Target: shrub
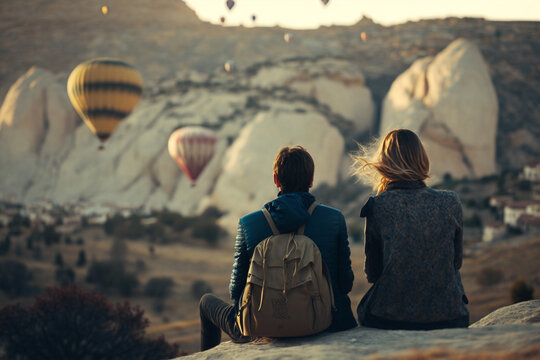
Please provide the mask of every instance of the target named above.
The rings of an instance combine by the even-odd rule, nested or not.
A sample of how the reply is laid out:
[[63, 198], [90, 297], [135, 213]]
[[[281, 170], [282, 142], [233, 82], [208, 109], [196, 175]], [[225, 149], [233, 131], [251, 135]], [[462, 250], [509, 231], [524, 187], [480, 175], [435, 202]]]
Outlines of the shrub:
[[531, 300], [533, 299], [534, 291], [533, 287], [527, 284], [524, 280], [520, 278], [515, 281], [511, 286], [510, 293], [513, 304], [514, 303]]
[[518, 189], [522, 191], [531, 191], [531, 182], [528, 180], [521, 180], [517, 185]]
[[82, 238], [78, 238], [76, 242], [78, 246], [79, 245], [84, 245], [84, 239]]
[[77, 267], [82, 267], [86, 266], [86, 257], [85, 250], [80, 250], [78, 254], [78, 258], [76, 264]]
[[62, 255], [60, 252], [57, 252], [55, 256], [54, 264], [59, 267], [63, 267], [64, 263]]
[[60, 234], [57, 233], [55, 227], [53, 226], [46, 226], [42, 234], [44, 240], [46, 245], [48, 246], [59, 243], [60, 239]]
[[179, 357], [178, 346], [167, 343], [163, 337], [151, 339], [146, 336], [145, 331], [149, 324], [140, 306], [132, 307], [130, 303], [112, 305], [103, 296], [83, 290], [74, 285], [63, 288], [48, 288], [44, 294], [37, 297], [32, 307], [24, 307], [20, 305], [7, 306], [0, 311], [0, 342], [7, 358], [14, 359], [141, 359], [147, 360]]
[[215, 219], [201, 218], [193, 225], [193, 231], [192, 235], [197, 238], [206, 240], [208, 243], [213, 245], [216, 244], [222, 232], [221, 227], [215, 223]]
[[7, 234], [3, 241], [0, 242], [0, 255], [4, 255], [8, 253], [11, 247], [11, 237], [8, 235]]
[[58, 283], [62, 286], [65, 286], [74, 282], [75, 278], [75, 274], [72, 268], [60, 268], [56, 270], [55, 274], [55, 278]]
[[363, 225], [355, 223], [349, 227], [349, 235], [353, 242], [358, 243], [362, 243], [363, 241], [364, 233], [364, 229]]
[[125, 262], [125, 261], [127, 254], [128, 249], [125, 240], [117, 238], [115, 238], [112, 243], [111, 245], [110, 252], [110, 257], [112, 261], [121, 262], [121, 263]]
[[146, 270], [147, 268], [147, 266], [143, 259], [137, 259], [135, 265], [136, 269], [138, 272], [142, 272]]
[[483, 267], [477, 275], [476, 280], [479, 285], [485, 287], [494, 285], [501, 282], [503, 280], [504, 276], [503, 272], [497, 268], [489, 267]]
[[173, 280], [169, 277], [152, 277], [147, 283], [144, 290], [145, 295], [154, 297], [159, 298], [164, 298], [170, 295], [171, 288], [174, 284]]
[[202, 280], [195, 280], [192, 284], [191, 288], [191, 292], [194, 298], [198, 300], [205, 294], [207, 293], [211, 293], [212, 292], [212, 288], [206, 281]]
[[100, 287], [103, 291], [117, 290], [124, 296], [130, 296], [137, 287], [138, 285], [137, 275], [126, 272], [122, 263], [111, 261], [96, 261], [91, 264], [88, 270], [86, 281], [90, 283], [94, 283]]
[[27, 288], [28, 282], [32, 277], [25, 264], [15, 260], [7, 260], [0, 263], [0, 289], [5, 292], [8, 296], [13, 297], [19, 296], [23, 294]]
[[463, 223], [465, 227], [481, 227], [482, 225], [482, 219], [476, 214], [472, 215], [474, 216], [464, 219]]
[[8, 225], [9, 228], [12, 229], [23, 227], [28, 228], [30, 227], [30, 219], [19, 214], [16, 214], [10, 221]]
[[37, 245], [33, 247], [32, 251], [32, 255], [33, 259], [37, 260], [41, 260], [42, 258], [42, 250], [41, 246]]
[[70, 245], [74, 243], [73, 242], [70, 236], [66, 236], [64, 240], [64, 241], [66, 245]]

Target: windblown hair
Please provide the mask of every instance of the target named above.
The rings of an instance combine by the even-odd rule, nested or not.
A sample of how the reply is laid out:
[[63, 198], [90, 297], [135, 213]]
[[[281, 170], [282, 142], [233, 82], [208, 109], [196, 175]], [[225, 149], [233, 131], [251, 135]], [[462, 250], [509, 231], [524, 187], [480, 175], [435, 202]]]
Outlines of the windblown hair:
[[280, 149], [275, 158], [273, 166], [273, 171], [276, 175], [282, 187], [282, 193], [299, 192], [308, 192], [313, 179], [314, 171], [314, 163], [310, 154], [301, 146], [287, 147]]
[[397, 129], [388, 133], [382, 141], [376, 141], [371, 145], [366, 147], [359, 144], [359, 151], [351, 156], [354, 162], [352, 166], [353, 173], [363, 182], [373, 185], [378, 194], [386, 190], [388, 183], [395, 181], [423, 181], [430, 177], [429, 172], [429, 159], [424, 147], [419, 138], [413, 131], [406, 129]]

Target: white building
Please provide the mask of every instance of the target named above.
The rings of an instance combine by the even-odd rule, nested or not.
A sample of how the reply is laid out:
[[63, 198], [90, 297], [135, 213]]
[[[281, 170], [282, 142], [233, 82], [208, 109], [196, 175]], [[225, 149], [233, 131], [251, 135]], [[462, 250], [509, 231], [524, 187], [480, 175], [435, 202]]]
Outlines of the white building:
[[523, 173], [525, 179], [531, 181], [536, 182], [540, 181], [540, 160], [537, 160], [527, 164], [524, 168]]
[[525, 213], [532, 216], [540, 217], [540, 202], [537, 202], [527, 205]]
[[506, 226], [503, 222], [497, 221], [495, 222], [491, 222], [486, 224], [483, 230], [483, 234], [482, 239], [485, 242], [490, 242], [497, 239], [504, 237], [506, 233]]
[[511, 226], [516, 227], [518, 226], [518, 220], [521, 215], [525, 214], [528, 202], [514, 202], [507, 204], [504, 208], [504, 223]]

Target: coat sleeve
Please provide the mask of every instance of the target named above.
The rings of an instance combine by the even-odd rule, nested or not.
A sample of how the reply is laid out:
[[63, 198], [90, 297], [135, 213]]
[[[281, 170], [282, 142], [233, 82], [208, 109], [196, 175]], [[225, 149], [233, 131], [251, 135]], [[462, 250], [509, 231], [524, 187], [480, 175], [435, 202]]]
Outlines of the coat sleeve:
[[351, 265], [351, 257], [350, 259], [351, 252], [349, 246], [347, 230], [346, 224], [343, 215], [341, 215], [340, 222], [339, 236], [338, 249], [338, 278], [340, 289], [345, 295], [350, 292], [353, 286], [354, 276]]
[[373, 209], [373, 198], [370, 198], [362, 210], [361, 216], [366, 218], [365, 222], [364, 243], [365, 256], [364, 271], [367, 277], [368, 283], [375, 283], [382, 273], [383, 267], [382, 241], [376, 225], [376, 223], [372, 215]]
[[250, 260], [249, 258], [245, 240], [245, 232], [241, 223], [239, 222], [237, 230], [237, 234], [235, 244], [235, 251], [233, 268], [231, 276], [229, 288], [231, 299], [237, 301], [240, 297], [244, 289], [246, 283]]
[[454, 266], [457, 271], [461, 268], [463, 260], [463, 221], [462, 206], [456, 193], [456, 208], [455, 212], [456, 220], [455, 218], [456, 224], [456, 230], [454, 240]]

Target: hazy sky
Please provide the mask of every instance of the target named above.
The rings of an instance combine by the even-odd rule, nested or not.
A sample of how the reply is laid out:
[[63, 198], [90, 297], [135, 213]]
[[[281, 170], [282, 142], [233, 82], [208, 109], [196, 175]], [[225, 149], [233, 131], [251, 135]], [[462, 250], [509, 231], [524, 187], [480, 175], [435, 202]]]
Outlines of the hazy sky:
[[424, 18], [435, 18], [451, 16], [470, 16], [501, 20], [540, 20], [540, 0], [510, 0], [506, 1], [498, 0], [330, 0], [326, 7], [320, 0], [235, 0], [235, 5], [231, 12], [227, 9], [225, 0], [184, 0], [191, 8], [195, 10], [201, 19], [215, 23], [219, 23], [221, 15], [226, 17], [226, 25], [237, 25], [252, 26], [251, 15], [257, 15], [256, 25], [269, 26], [279, 25], [292, 28], [315, 28], [321, 25], [341, 24], [346, 25], [356, 23], [364, 14], [378, 22], [386, 25]]

